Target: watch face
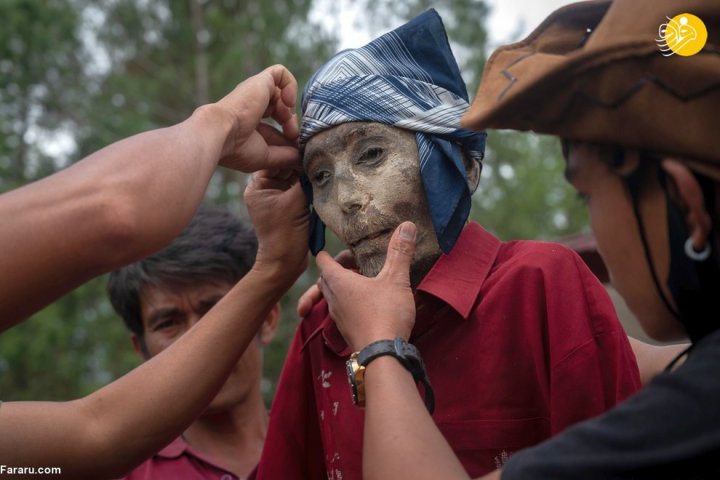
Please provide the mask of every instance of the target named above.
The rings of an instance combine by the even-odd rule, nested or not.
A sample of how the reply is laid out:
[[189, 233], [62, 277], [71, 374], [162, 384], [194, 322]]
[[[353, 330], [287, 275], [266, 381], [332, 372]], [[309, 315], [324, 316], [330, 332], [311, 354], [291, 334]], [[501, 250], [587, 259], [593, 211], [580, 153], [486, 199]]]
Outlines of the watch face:
[[353, 353], [346, 363], [346, 368], [348, 376], [348, 379], [351, 389], [353, 403], [358, 406], [363, 407], [364, 405], [364, 367], [358, 363], [357, 353]]
[[357, 370], [359, 366], [356, 355], [353, 354], [346, 362], [346, 367], [349, 385], [350, 385], [353, 404], [358, 405], [358, 397], [357, 386], [355, 380], [355, 375]]
[[353, 360], [349, 358], [346, 362], [346, 370], [348, 378], [349, 383], [352, 385], [352, 378], [354, 374], [353, 365]]

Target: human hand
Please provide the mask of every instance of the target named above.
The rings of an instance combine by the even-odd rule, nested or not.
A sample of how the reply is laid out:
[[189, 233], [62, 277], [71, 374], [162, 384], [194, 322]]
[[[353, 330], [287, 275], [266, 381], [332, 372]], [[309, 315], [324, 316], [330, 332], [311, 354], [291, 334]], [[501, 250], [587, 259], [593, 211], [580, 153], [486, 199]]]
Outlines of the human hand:
[[[223, 146], [220, 165], [248, 172], [271, 168], [301, 168], [299, 151], [297, 145], [299, 130], [297, 116], [294, 110], [297, 96], [297, 82], [293, 75], [282, 65], [274, 65], [242, 82], [232, 91], [215, 104], [231, 119], [232, 126]], [[281, 125], [282, 132], [270, 125], [262, 122], [263, 118], [272, 118]]]
[[330, 314], [349, 345], [356, 351], [375, 341], [383, 339], [392, 339], [398, 336], [408, 339], [415, 321], [415, 305], [409, 278], [409, 271], [415, 250], [416, 234], [416, 226], [411, 222], [404, 222], [394, 231], [389, 243], [385, 264], [379, 274], [373, 278], [368, 278], [344, 268], [323, 251], [318, 254], [316, 261], [321, 273], [320, 288], [329, 305]]
[[292, 283], [307, 267], [309, 255], [308, 250], [308, 232], [309, 210], [306, 198], [301, 188], [298, 173], [291, 169], [261, 170], [253, 174], [244, 194], [244, 199], [258, 239], [258, 249], [254, 268], [269, 268], [275, 272], [279, 272]]
[[[303, 317], [309, 314], [315, 304], [319, 302], [323, 297], [322, 293], [319, 286], [319, 278], [318, 281], [310, 286], [302, 295], [298, 301], [296, 309], [298, 316]], [[357, 271], [357, 265], [354, 257], [348, 249], [342, 251], [335, 256], [335, 261], [344, 267], [352, 270]]]

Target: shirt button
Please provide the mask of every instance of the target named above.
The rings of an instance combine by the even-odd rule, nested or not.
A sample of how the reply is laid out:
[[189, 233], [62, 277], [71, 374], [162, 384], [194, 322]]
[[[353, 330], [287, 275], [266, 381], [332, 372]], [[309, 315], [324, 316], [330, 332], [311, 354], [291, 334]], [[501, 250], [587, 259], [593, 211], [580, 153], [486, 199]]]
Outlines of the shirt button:
[[224, 474], [223, 476], [222, 474], [221, 480], [235, 480], [235, 476], [234, 478], [233, 476], [228, 474]]

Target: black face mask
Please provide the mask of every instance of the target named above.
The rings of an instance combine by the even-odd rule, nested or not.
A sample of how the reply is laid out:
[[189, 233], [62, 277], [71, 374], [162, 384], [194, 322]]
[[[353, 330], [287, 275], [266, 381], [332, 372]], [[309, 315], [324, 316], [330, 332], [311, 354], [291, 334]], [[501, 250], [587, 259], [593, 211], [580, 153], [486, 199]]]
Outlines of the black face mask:
[[[685, 243], [690, 235], [681, 212], [668, 193], [664, 171], [660, 168], [660, 164], [656, 159], [649, 160], [641, 158], [640, 166], [624, 179], [632, 200], [633, 208], [650, 271], [658, 293], [668, 309], [682, 324], [693, 343], [720, 327], [720, 316], [718, 300], [720, 293], [720, 273], [715, 250], [705, 261], [694, 261], [685, 254]], [[649, 170], [653, 168], [665, 193], [670, 253], [670, 269], [666, 283], [677, 309], [673, 307], [660, 286], [660, 282], [651, 257], [646, 235], [638, 207], [638, 200], [642, 180]], [[708, 211], [713, 211], [714, 187], [713, 183], [703, 177], [696, 176], [702, 187]], [[708, 238], [715, 238], [712, 231]]]
[[[690, 235], [681, 211], [669, 197], [667, 190], [663, 184], [666, 193], [667, 215], [670, 249], [670, 269], [667, 281], [668, 288], [677, 306], [679, 318], [693, 343], [720, 327], [720, 319], [718, 297], [720, 293], [720, 268], [718, 264], [717, 249], [713, 249], [711, 255], [703, 261], [697, 261], [688, 257], [684, 250], [686, 242]], [[713, 211], [714, 184], [706, 178], [696, 175], [705, 195], [707, 211]], [[709, 239], [714, 238], [714, 230], [709, 233]]]

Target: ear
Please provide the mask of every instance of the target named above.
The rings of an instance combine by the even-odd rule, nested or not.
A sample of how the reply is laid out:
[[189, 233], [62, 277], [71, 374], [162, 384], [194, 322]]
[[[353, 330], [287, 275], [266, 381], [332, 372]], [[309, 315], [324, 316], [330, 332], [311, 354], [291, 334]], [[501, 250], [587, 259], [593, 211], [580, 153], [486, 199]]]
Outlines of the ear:
[[710, 216], [705, 207], [704, 196], [701, 188], [696, 178], [687, 166], [675, 160], [669, 159], [664, 159], [662, 163], [662, 168], [674, 182], [677, 188], [678, 199], [686, 211], [686, 222], [692, 239], [693, 247], [696, 251], [702, 251], [709, 240], [708, 236], [712, 225], [712, 221]]
[[258, 338], [263, 346], [269, 344], [275, 336], [279, 325], [280, 311], [280, 307], [278, 303], [276, 303], [268, 314], [263, 323], [258, 334]]
[[475, 192], [479, 184], [480, 175], [481, 171], [481, 164], [471, 158], [463, 152], [462, 156], [464, 165], [466, 170], [467, 176], [468, 187], [471, 193]]
[[144, 361], [150, 358], [149, 352], [147, 351], [147, 347], [143, 339], [134, 334], [131, 334], [131, 340], [135, 351]]

